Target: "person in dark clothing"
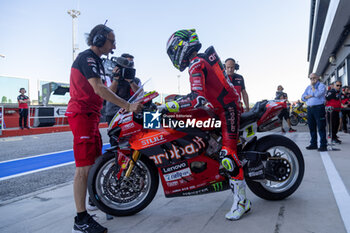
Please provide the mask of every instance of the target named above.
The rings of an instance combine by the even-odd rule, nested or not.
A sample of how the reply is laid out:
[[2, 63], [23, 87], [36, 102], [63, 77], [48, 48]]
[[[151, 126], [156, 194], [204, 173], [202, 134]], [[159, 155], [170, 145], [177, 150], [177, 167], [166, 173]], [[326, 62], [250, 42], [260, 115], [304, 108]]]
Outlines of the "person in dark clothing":
[[[111, 85], [109, 87], [116, 95], [127, 101], [141, 86], [141, 82], [139, 78], [135, 77], [135, 78], [130, 80], [128, 79], [121, 79], [119, 73], [120, 67], [116, 66], [113, 71], [114, 77], [111, 77], [112, 81]], [[106, 120], [109, 125], [117, 111], [121, 108], [111, 102], [107, 101], [106, 104]], [[133, 56], [129, 54], [125, 53], [121, 55], [121, 57], [127, 59], [130, 63], [129, 62], [130, 67], [134, 67], [134, 56]]]
[[[290, 116], [288, 109], [289, 109], [288, 107], [284, 109], [283, 109], [279, 115], [280, 116], [278, 116], [281, 122], [281, 130], [284, 134], [285, 132], [285, 131], [283, 127], [283, 120], [284, 118], [287, 122], [289, 127], [289, 132], [295, 132], [296, 130], [291, 127]], [[280, 84], [277, 88], [277, 90], [275, 100], [286, 100], [288, 103], [288, 98], [287, 94], [283, 92], [284, 89]], [[286, 105], [289, 106], [289, 104]]]
[[333, 110], [327, 112], [327, 120], [329, 124], [329, 132], [331, 136], [332, 143], [336, 143], [340, 144], [342, 142], [338, 139], [337, 134], [339, 126], [339, 120], [340, 122], [339, 114], [341, 106], [341, 88], [342, 84], [340, 81], [336, 81], [333, 88], [327, 91], [326, 96], [326, 107], [329, 107]]
[[[25, 95], [26, 91], [25, 88], [20, 88], [19, 92], [21, 93], [17, 98], [18, 103], [19, 107], [19, 116], [20, 114], [19, 121], [19, 126], [22, 130], [25, 128], [29, 129], [29, 126], [27, 125], [28, 119], [28, 105], [30, 102], [30, 101], [29, 97]], [[22, 123], [23, 121], [23, 125]]]
[[348, 128], [347, 123], [348, 125], [348, 121], [350, 118], [350, 91], [349, 86], [345, 86], [344, 88], [344, 92], [341, 97], [342, 107], [343, 108], [342, 113], [342, 117], [343, 125], [342, 123], [344, 133], [348, 133]]

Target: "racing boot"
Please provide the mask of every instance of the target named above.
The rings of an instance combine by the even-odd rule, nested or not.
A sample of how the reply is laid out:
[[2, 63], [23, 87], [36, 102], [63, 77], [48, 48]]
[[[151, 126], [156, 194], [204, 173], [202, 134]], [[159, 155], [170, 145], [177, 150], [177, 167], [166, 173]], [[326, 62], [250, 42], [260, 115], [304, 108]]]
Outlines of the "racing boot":
[[233, 204], [231, 209], [225, 216], [226, 219], [231, 220], [239, 220], [243, 215], [251, 210], [251, 205], [252, 207], [251, 201], [246, 198], [246, 194], [245, 189], [246, 189], [246, 185], [244, 180], [240, 180], [230, 179], [230, 186], [232, 190], [234, 196], [233, 199]]

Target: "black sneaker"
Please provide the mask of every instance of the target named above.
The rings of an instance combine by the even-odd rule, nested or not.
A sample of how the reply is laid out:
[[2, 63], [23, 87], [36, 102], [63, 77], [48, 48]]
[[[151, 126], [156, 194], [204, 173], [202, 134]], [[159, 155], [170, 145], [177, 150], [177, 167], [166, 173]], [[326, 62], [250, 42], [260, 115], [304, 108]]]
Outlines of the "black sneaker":
[[308, 150], [315, 150], [319, 148], [316, 146], [310, 145], [305, 148]]
[[336, 138], [337, 139], [334, 139], [333, 138], [332, 143], [336, 143], [341, 144], [341, 141], [340, 140]]
[[320, 146], [322, 147], [318, 148], [318, 151], [323, 152], [323, 151], [327, 151], [327, 146]]
[[77, 215], [75, 218], [74, 225], [72, 231], [72, 233], [107, 233], [108, 229], [102, 226], [93, 219], [93, 216], [90, 216], [88, 213], [85, 218], [81, 221], [78, 221]]

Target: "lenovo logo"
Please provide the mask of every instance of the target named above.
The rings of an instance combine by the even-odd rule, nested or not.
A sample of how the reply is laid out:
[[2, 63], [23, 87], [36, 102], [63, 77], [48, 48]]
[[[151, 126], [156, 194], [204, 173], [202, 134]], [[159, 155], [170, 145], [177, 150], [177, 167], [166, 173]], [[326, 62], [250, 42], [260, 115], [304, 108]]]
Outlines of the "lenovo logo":
[[186, 162], [182, 162], [182, 163], [177, 164], [167, 167], [162, 168], [163, 175], [164, 174], [165, 174], [176, 171], [180, 170], [187, 167], [187, 163]]

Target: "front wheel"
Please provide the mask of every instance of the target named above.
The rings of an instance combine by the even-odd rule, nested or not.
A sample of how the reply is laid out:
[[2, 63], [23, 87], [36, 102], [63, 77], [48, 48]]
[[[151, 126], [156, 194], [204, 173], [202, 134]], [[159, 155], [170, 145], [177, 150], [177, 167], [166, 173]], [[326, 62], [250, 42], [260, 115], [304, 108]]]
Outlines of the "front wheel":
[[128, 178], [124, 177], [124, 173], [118, 180], [117, 175], [120, 168], [115, 159], [115, 155], [111, 152], [107, 152], [100, 156], [90, 170], [88, 178], [88, 189], [90, 197], [93, 202], [101, 211], [114, 216], [127, 216], [135, 214], [147, 207], [153, 199], [157, 191], [159, 183], [158, 172], [154, 164], [146, 157], [141, 155], [141, 157], [137, 162], [137, 166], [134, 166], [133, 170]]
[[290, 122], [292, 126], [294, 126], [298, 125], [299, 121], [299, 119], [297, 115], [293, 113], [290, 115]]
[[269, 152], [272, 158], [280, 158], [288, 161], [290, 170], [288, 178], [283, 180], [282, 182], [277, 182], [266, 180], [259, 182], [247, 179], [246, 181], [248, 186], [252, 192], [261, 198], [268, 200], [281, 200], [289, 196], [295, 192], [300, 185], [302, 181], [305, 167], [304, 162], [303, 156], [299, 148], [293, 141], [286, 137], [279, 135], [270, 135], [262, 138], [257, 142], [256, 150], [259, 152]]

